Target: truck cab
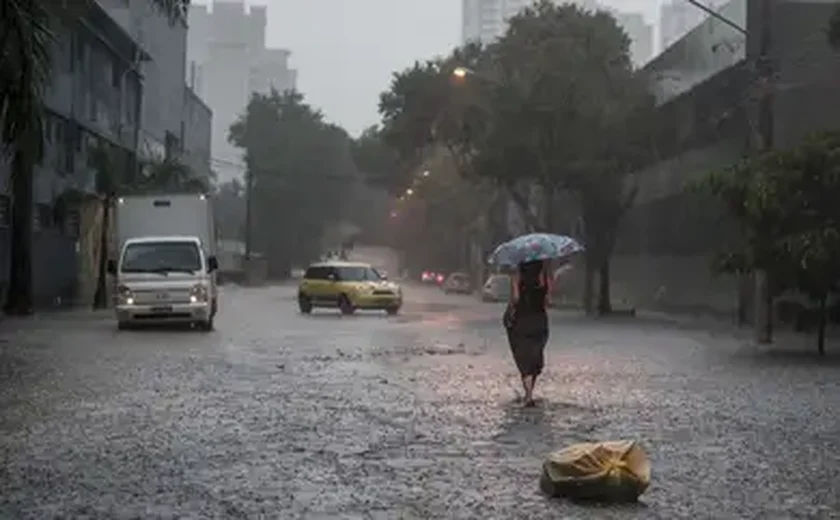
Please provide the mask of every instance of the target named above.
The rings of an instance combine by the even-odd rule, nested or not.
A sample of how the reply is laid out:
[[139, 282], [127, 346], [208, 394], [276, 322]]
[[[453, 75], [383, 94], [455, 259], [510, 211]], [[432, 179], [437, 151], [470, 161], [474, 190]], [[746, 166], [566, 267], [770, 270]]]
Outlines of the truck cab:
[[[142, 196], [119, 199], [117, 210], [117, 227], [120, 245], [117, 257], [108, 261], [108, 272], [116, 278], [115, 306], [118, 329], [125, 329], [138, 324], [182, 323], [193, 324], [201, 330], [209, 331], [213, 329], [215, 316], [218, 310], [217, 262], [211, 211], [206, 197], [194, 195], [175, 195], [171, 196]], [[173, 231], [180, 234], [160, 233], [163, 230]]]

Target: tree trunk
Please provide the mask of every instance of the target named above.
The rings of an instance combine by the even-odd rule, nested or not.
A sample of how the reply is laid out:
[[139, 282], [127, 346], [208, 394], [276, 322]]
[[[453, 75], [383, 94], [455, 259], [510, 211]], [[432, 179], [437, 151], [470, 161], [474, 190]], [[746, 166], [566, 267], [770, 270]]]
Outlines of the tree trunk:
[[108, 293], [107, 286], [108, 277], [107, 268], [109, 249], [110, 215], [111, 197], [107, 196], [103, 196], [102, 201], [103, 210], [102, 223], [100, 231], [100, 252], [97, 273], [97, 282], [93, 305], [94, 309], [106, 309], [108, 305], [107, 297]]
[[583, 291], [583, 304], [586, 314], [590, 316], [594, 314], [594, 281], [596, 270], [592, 261], [587, 257], [585, 261], [584, 286]]
[[599, 270], [599, 285], [598, 308], [599, 315], [606, 315], [612, 313], [610, 285], [610, 261], [608, 256], [601, 263]]
[[755, 315], [754, 332], [756, 342], [760, 344], [767, 344], [772, 343], [772, 307], [773, 297], [768, 278], [768, 273], [762, 269], [756, 272], [754, 284], [755, 296]]
[[512, 187], [508, 187], [507, 191], [511, 198], [520, 210], [522, 217], [529, 232], [537, 232], [542, 230], [542, 225], [538, 218], [532, 213], [531, 208], [530, 201], [519, 193]]
[[32, 270], [33, 236], [33, 196], [34, 159], [24, 147], [18, 147], [13, 156], [11, 185], [12, 190], [9, 285], [4, 310], [8, 315], [29, 315], [33, 313], [33, 274]]
[[826, 337], [827, 317], [828, 313], [827, 308], [827, 295], [825, 295], [820, 299], [819, 308], [818, 346], [818, 352], [821, 356], [825, 356], [825, 343]]

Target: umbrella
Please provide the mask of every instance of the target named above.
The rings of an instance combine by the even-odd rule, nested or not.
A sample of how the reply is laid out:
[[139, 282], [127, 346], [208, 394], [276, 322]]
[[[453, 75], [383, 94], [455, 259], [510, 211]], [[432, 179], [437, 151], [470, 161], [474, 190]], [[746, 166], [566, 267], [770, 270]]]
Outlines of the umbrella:
[[584, 250], [583, 246], [573, 238], [563, 235], [540, 233], [532, 233], [515, 238], [498, 246], [488, 258], [489, 263], [504, 266], [513, 266], [523, 263], [534, 261], [566, 258], [576, 253]]

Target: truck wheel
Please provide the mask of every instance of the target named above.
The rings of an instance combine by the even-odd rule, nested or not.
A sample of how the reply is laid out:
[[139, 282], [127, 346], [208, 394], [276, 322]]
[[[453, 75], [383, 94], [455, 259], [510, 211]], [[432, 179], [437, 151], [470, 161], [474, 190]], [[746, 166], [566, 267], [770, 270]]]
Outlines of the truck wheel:
[[214, 330], [214, 321], [212, 317], [211, 317], [206, 321], [202, 321], [197, 324], [199, 329], [200, 330], [204, 332], [209, 332]]
[[120, 331], [130, 330], [130, 326], [129, 322], [125, 321], [118, 321], [117, 324], [117, 329]]
[[346, 315], [350, 315], [354, 313], [355, 309], [352, 304], [348, 296], [344, 294], [342, 294], [339, 299], [339, 308], [342, 314]]
[[387, 314], [390, 316], [394, 316], [397, 315], [400, 309], [399, 307], [389, 307], [385, 309]]

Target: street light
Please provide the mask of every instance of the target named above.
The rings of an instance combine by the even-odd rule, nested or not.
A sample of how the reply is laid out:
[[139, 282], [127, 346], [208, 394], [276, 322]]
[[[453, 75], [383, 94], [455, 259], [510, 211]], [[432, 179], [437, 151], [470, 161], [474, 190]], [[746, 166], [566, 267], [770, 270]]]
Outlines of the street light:
[[430, 174], [431, 173], [427, 170], [425, 170], [422, 174], [423, 177], [428, 177]]
[[452, 75], [460, 79], [464, 78], [468, 75], [472, 73], [473, 72], [469, 69], [465, 67], [460, 66], [458, 67], [457, 67], [453, 70]]
[[407, 196], [409, 196], [413, 195], [414, 191], [412, 188], [408, 188], [405, 193], [406, 193]]

